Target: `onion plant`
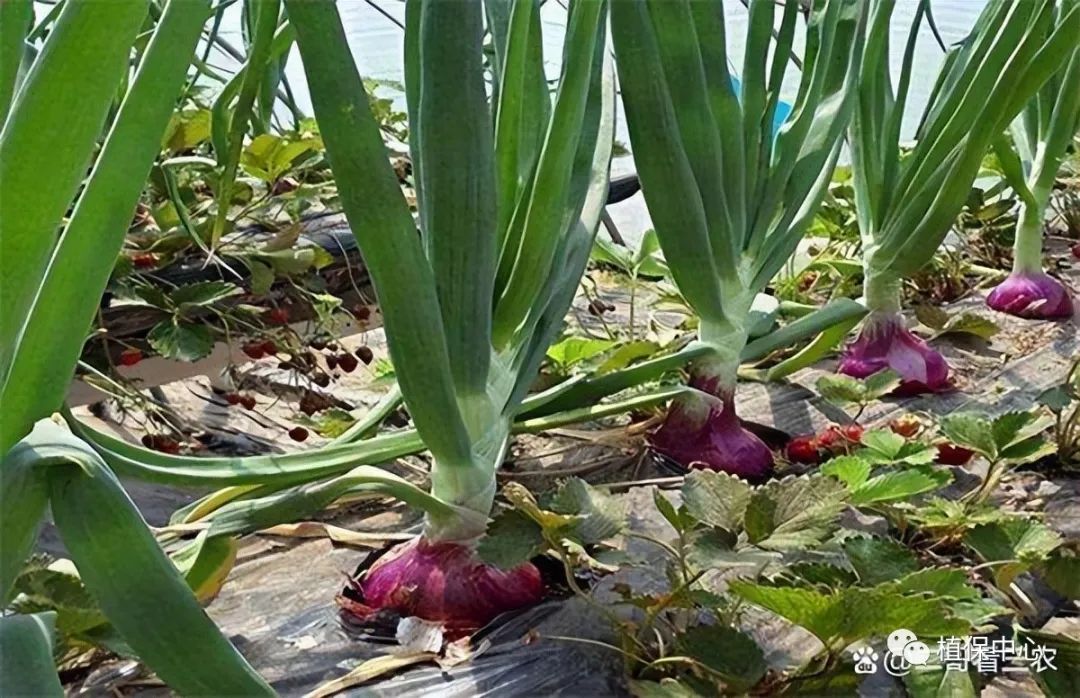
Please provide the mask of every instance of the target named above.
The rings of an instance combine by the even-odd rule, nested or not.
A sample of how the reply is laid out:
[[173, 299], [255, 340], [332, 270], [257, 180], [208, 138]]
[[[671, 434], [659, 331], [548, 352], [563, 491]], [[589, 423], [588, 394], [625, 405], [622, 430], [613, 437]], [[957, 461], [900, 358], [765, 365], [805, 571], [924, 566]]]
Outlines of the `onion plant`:
[[[772, 471], [772, 451], [756, 436], [743, 428], [735, 412], [736, 371], [748, 337], [751, 304], [793, 253], [821, 201], [835, 165], [854, 102], [855, 77], [862, 50], [865, 17], [854, 0], [817, 0], [809, 10], [798, 90], [790, 112], [774, 138], [770, 132], [800, 20], [798, 2], [788, 2], [779, 8], [773, 0], [751, 0], [739, 98], [729, 71], [724, 13], [721, 1], [625, 0], [612, 3], [612, 29], [631, 142], [646, 202], [675, 283], [700, 319], [690, 379], [691, 392], [675, 401], [661, 427], [651, 437], [654, 448], [680, 462], [760, 478]], [[781, 12], [779, 30], [773, 39], [775, 13]]]
[[[412, 501], [428, 515], [421, 536], [386, 553], [358, 582], [366, 608], [423, 616], [459, 631], [478, 626], [500, 612], [539, 601], [544, 590], [537, 569], [528, 563], [507, 571], [481, 564], [472, 549], [484, 532], [495, 494], [495, 471], [505, 453], [513, 419], [568, 308], [586, 264], [607, 189], [613, 125], [613, 81], [605, 50], [606, 3], [602, 0], [574, 0], [569, 7], [562, 72], [552, 101], [544, 75], [538, 3], [533, 0], [457, 3], [411, 0], [406, 5], [405, 63], [412, 163], [419, 210], [419, 231], [393, 172], [333, 3], [292, 0], [286, 4], [295, 31], [315, 111], [346, 214], [370, 272], [382, 311], [389, 349], [402, 395], [418, 432], [433, 457], [430, 494]], [[489, 105], [484, 62], [485, 9], [494, 44], [495, 99]]]
[[[1053, 195], [1054, 181], [1080, 127], [1080, 44], [1077, 45], [1063, 70], [1050, 78], [1027, 104], [1008, 130], [1015, 150], [1002, 139], [995, 143], [995, 150], [1009, 184], [1021, 200], [1015, 232], [1012, 273], [988, 295], [987, 302], [990, 308], [1022, 317], [1044, 319], [1067, 318], [1073, 315], [1073, 303], [1063, 283], [1045, 273], [1042, 265], [1043, 235], [1049, 202]], [[1060, 2], [1056, 8], [1053, 23], [1046, 26], [1045, 31], [1048, 35], [1066, 18], [1069, 8], [1078, 6], [1076, 2]]]
[[903, 377], [899, 392], [912, 393], [940, 390], [948, 386], [948, 365], [943, 357], [906, 329], [901, 313], [901, 281], [929, 261], [943, 241], [964, 204], [988, 148], [1080, 42], [1080, 4], [1065, 2], [1056, 13], [1054, 0], [1023, 2], [992, 0], [980, 14], [970, 34], [946, 56], [910, 150], [901, 150], [901, 127], [915, 56], [916, 35], [930, 0], [920, 1], [905, 47], [899, 78], [894, 89], [890, 68], [888, 27], [896, 0], [875, 0], [872, 4], [871, 29], [859, 73], [859, 103], [850, 131], [853, 177], [864, 272], [864, 301], [869, 311], [857, 339], [846, 347], [838, 370], [860, 378], [890, 367]]
[[[161, 548], [109, 468], [93, 449], [48, 418], [62, 405], [84, 341], [186, 75], [200, 32], [211, 11], [207, 0], [169, 0], [153, 21], [148, 0], [116, 0], [106, 3], [65, 2], [49, 28], [48, 38], [30, 65], [20, 61], [33, 14], [30, 0], [16, 0], [0, 5], [3, 127], [0, 133], [0, 258], [4, 259], [0, 283], [5, 309], [0, 315], [0, 488], [5, 503], [0, 511], [0, 599], [7, 600], [13, 582], [32, 546], [47, 506], [82, 579], [122, 638], [164, 681], [181, 694], [262, 695], [272, 693], [207, 616], [187, 582]], [[0, 667], [0, 685], [11, 695], [64, 695], [48, 658], [51, 617], [43, 615], [0, 617], [5, 660]], [[7, 661], [13, 645], [34, 662]], [[149, 27], [148, 44], [136, 40]]]

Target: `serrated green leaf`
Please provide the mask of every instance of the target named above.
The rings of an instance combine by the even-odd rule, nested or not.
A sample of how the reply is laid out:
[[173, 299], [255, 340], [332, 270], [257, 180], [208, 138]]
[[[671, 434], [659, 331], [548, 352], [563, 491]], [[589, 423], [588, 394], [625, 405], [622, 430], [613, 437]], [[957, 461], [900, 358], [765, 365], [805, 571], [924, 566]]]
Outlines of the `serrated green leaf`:
[[655, 342], [643, 340], [622, 344], [612, 351], [596, 369], [595, 375], [601, 375], [622, 369], [641, 359], [654, 356], [661, 347]]
[[946, 670], [946, 667], [926, 665], [927, 666], [912, 666], [910, 671], [903, 676], [903, 681], [910, 698], [977, 698], [978, 694], [968, 671]]
[[908, 499], [913, 496], [941, 488], [951, 480], [951, 476], [947, 471], [926, 467], [915, 466], [908, 469], [884, 473], [870, 479], [851, 493], [851, 504], [858, 506]]
[[269, 265], [259, 261], [253, 260], [249, 260], [248, 264], [251, 274], [250, 281], [252, 293], [256, 295], [266, 295], [270, 291], [275, 279], [275, 275], [273, 270]]
[[1014, 442], [1024, 429], [1037, 420], [1038, 416], [1035, 412], [1027, 411], [1016, 411], [1003, 414], [994, 418], [992, 425], [992, 431], [995, 442], [1000, 450]]
[[336, 407], [321, 410], [312, 416], [302, 415], [297, 416], [296, 421], [315, 430], [321, 436], [332, 439], [340, 436], [357, 423], [357, 419], [349, 411]]
[[901, 627], [909, 629], [921, 636], [960, 636], [970, 631], [970, 623], [951, 616], [947, 605], [942, 599], [899, 594], [889, 586], [867, 588], [851, 587], [826, 593], [810, 589], [765, 586], [736, 580], [730, 584], [731, 591], [744, 599], [773, 612], [811, 632], [829, 648], [836, 651], [858, 640], [884, 636]]
[[815, 384], [817, 392], [826, 400], [841, 407], [862, 402], [866, 396], [865, 386], [855, 378], [839, 374], [833, 374], [820, 377]]
[[11, 603], [11, 608], [19, 613], [28, 614], [50, 611], [56, 614], [56, 629], [61, 637], [72, 637], [80, 635], [107, 622], [97, 603], [87, 590], [73, 569], [69, 570], [55, 564], [50, 567], [29, 566], [15, 581], [14, 590], [17, 594]]
[[1063, 539], [1060, 534], [1041, 522], [1017, 516], [1012, 516], [1001, 521], [977, 526], [968, 532], [964, 542], [986, 562], [1017, 560], [1027, 563], [1044, 561], [1050, 554], [1062, 544]]
[[535, 497], [529, 490], [519, 483], [512, 482], [503, 487], [502, 494], [509, 501], [520, 511], [540, 525], [544, 530], [553, 534], [565, 528], [572, 526], [579, 520], [579, 516], [549, 511], [541, 508]]
[[608, 264], [627, 274], [631, 272], [633, 264], [632, 252], [629, 248], [619, 245], [604, 237], [598, 236], [594, 240], [593, 247], [590, 254], [590, 260], [597, 263]]
[[162, 140], [161, 148], [177, 153], [192, 149], [208, 140], [210, 135], [211, 112], [205, 108], [196, 108], [175, 112], [171, 117]]
[[653, 491], [653, 496], [654, 504], [659, 512], [672, 526], [678, 532], [684, 531], [684, 520], [677, 509], [666, 497], [661, 489], [658, 488]]
[[757, 684], [763, 677], [767, 668], [762, 650], [752, 638], [737, 629], [716, 625], [691, 627], [679, 636], [675, 646], [679, 652], [696, 660], [720, 676], [728, 687], [737, 692], [742, 692]]
[[1000, 331], [998, 325], [991, 319], [983, 315], [965, 312], [950, 317], [944, 326], [940, 328], [936, 336], [942, 336], [950, 334], [964, 334], [971, 335], [988, 340]]
[[898, 387], [902, 381], [901, 375], [892, 369], [884, 369], [873, 374], [863, 379], [863, 384], [865, 391], [865, 400], [873, 400], [878, 399], [890, 393]]
[[891, 463], [899, 454], [906, 442], [903, 437], [889, 430], [869, 430], [863, 434], [860, 440], [861, 444], [872, 452], [869, 457], [877, 457]]
[[687, 561], [694, 571], [704, 571], [743, 569], [749, 570], [754, 576], [764, 573], [781, 562], [781, 553], [751, 547], [735, 548], [738, 538], [723, 528], [698, 529], [690, 535], [688, 542]]
[[1055, 556], [1046, 561], [1041, 571], [1044, 581], [1052, 588], [1067, 599], [1080, 599], [1080, 557]]
[[751, 486], [742, 480], [726, 473], [706, 470], [694, 470], [686, 476], [682, 489], [682, 497], [687, 513], [699, 522], [733, 532], [738, 531], [751, 496]]
[[209, 305], [242, 292], [237, 286], [231, 283], [220, 281], [197, 282], [181, 286], [169, 292], [168, 296], [171, 302], [181, 308], [187, 306], [196, 307]]
[[527, 561], [542, 551], [545, 545], [542, 531], [537, 523], [516, 510], [506, 510], [494, 516], [488, 526], [487, 532], [477, 545], [477, 554], [483, 562], [505, 569], [510, 569]]
[[922, 465], [929, 464], [935, 461], [937, 454], [937, 450], [932, 444], [928, 444], [920, 441], [908, 441], [900, 450], [895, 459], [896, 463], [905, 463], [913, 465]]
[[820, 472], [825, 475], [837, 478], [851, 489], [855, 489], [864, 483], [869, 477], [872, 467], [868, 461], [860, 457], [852, 455], [848, 455], [831, 459], [820, 467]]
[[814, 586], [818, 585], [837, 588], [855, 584], [858, 578], [852, 571], [838, 565], [827, 562], [799, 562], [788, 566], [786, 578], [791, 580], [790, 586]]
[[134, 297], [146, 304], [156, 308], [171, 312], [174, 307], [166, 293], [161, 289], [155, 286], [147, 285], [140, 285], [132, 289]]
[[594, 487], [579, 478], [572, 478], [562, 484], [551, 499], [550, 506], [551, 510], [559, 514], [574, 515], [579, 517], [571, 526], [572, 534], [583, 543], [589, 544], [598, 543], [617, 535], [625, 529], [628, 514], [626, 502]]
[[1017, 442], [1003, 449], [999, 455], [1003, 462], [1012, 465], [1034, 462], [1057, 452], [1057, 444], [1040, 436], [1033, 436], [1027, 439]]
[[860, 537], [847, 538], [842, 547], [862, 586], [870, 586], [895, 579], [918, 570], [918, 562], [913, 554], [903, 545], [891, 539], [875, 537]]
[[568, 369], [577, 364], [598, 356], [616, 345], [615, 340], [570, 336], [550, 346], [547, 351], [547, 357], [562, 369]]
[[990, 460], [996, 459], [998, 451], [991, 420], [984, 415], [971, 412], [949, 414], [942, 418], [940, 425], [942, 432], [952, 443], [969, 448]]
[[169, 319], [160, 322], [151, 329], [147, 336], [149, 343], [158, 354], [169, 359], [191, 362], [201, 359], [210, 354], [214, 344], [213, 336], [206, 326], [180, 322]]
[[938, 307], [925, 304], [920, 304], [915, 307], [914, 313], [919, 322], [928, 327], [935, 330], [942, 330], [949, 320], [949, 316], [947, 312]]
[[833, 530], [845, 503], [847, 489], [841, 482], [829, 477], [817, 476], [813, 477], [790, 477], [777, 481], [772, 481], [754, 491], [746, 508], [744, 526], [750, 541], [760, 547], [775, 550], [796, 550], [819, 543]]
[[934, 596], [946, 597], [959, 600], [972, 600], [981, 598], [981, 592], [969, 584], [967, 571], [963, 569], [942, 567], [920, 569], [897, 578], [890, 587], [900, 593], [930, 594]]
[[1041, 393], [1035, 400], [1040, 404], [1046, 407], [1055, 413], [1059, 413], [1066, 409], [1072, 402], [1072, 397], [1065, 385], [1057, 385]]

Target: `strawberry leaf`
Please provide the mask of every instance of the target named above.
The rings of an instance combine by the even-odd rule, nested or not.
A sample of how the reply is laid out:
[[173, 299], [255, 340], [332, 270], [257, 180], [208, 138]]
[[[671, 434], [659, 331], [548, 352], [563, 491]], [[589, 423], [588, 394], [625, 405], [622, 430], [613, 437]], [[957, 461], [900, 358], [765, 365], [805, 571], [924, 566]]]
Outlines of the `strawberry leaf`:
[[694, 470], [686, 476], [682, 489], [682, 497], [687, 514], [702, 523], [734, 532], [739, 530], [751, 497], [751, 486], [744, 481], [726, 473], [704, 470]]

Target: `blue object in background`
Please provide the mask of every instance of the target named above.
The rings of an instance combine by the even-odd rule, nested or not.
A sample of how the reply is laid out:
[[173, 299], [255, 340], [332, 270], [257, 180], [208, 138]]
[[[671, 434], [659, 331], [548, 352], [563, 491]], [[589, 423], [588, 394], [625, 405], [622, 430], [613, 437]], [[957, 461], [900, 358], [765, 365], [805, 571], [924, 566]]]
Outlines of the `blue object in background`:
[[[780, 128], [786, 120], [792, 110], [792, 105], [782, 101], [778, 101], [775, 111], [773, 122], [773, 136], [776, 136]], [[741, 83], [736, 77], [731, 78], [734, 92], [741, 96]]]

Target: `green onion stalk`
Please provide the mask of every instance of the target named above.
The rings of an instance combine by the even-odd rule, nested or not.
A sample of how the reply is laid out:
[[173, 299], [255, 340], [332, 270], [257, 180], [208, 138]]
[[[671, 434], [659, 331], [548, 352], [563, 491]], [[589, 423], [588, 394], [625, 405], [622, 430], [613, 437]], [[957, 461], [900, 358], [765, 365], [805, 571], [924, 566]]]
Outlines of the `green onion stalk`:
[[[1012, 273], [988, 294], [987, 303], [993, 309], [1026, 318], [1041, 319], [1070, 318], [1073, 314], [1073, 302], [1067, 289], [1061, 282], [1045, 273], [1042, 260], [1043, 236], [1049, 203], [1053, 194], [1054, 180], [1080, 126], [1080, 44], [1073, 51], [1064, 70], [1050, 78], [1028, 103], [1009, 129], [1014, 148], [1010, 148], [1005, 138], [996, 141], [994, 147], [1008, 183], [1021, 199], [1015, 233]], [[1060, 3], [1055, 16], [1055, 24], [1062, 20], [1071, 3]]]
[[[85, 586], [125, 644], [179, 695], [273, 695], [272, 691], [208, 617], [193, 589], [200, 585], [180, 571], [164, 551], [107, 464], [92, 447], [49, 417], [62, 407], [77, 362], [178, 96], [185, 88], [189, 66], [211, 9], [208, 0], [169, 0], [151, 13], [149, 0], [116, 0], [106, 3], [63, 2], [35, 28], [30, 0], [0, 2], [0, 163], [0, 257], [3, 261], [0, 290], [5, 309], [0, 314], [0, 488], [0, 600], [9, 601], [14, 583], [34, 545], [47, 509]], [[64, 696], [52, 659], [55, 613], [0, 616], [0, 633], [5, 659], [0, 665], [0, 687], [9, 695]], [[192, 567], [218, 572], [225, 560], [228, 542], [190, 547]], [[38, 38], [46, 21], [49, 33], [37, 52]]]
[[[544, 74], [539, 5], [535, 0], [472, 2], [409, 0], [406, 5], [405, 76], [412, 168], [417, 193], [418, 221], [413, 218], [391, 166], [335, 5], [329, 1], [291, 0], [285, 4], [295, 31], [314, 107], [344, 209], [373, 280], [401, 393], [418, 433], [433, 456], [430, 492], [412, 493], [409, 501], [426, 512], [423, 534], [383, 554], [355, 583], [360, 599], [345, 610], [362, 618], [383, 610], [443, 623], [453, 633], [468, 632], [502, 612], [539, 602], [545, 590], [537, 568], [529, 563], [505, 571], [481, 562], [473, 550], [486, 529], [496, 490], [495, 472], [506, 451], [514, 417], [531, 387], [550, 342], [557, 336], [586, 264], [607, 191], [614, 116], [613, 72], [605, 47], [607, 4], [602, 0], [573, 0], [569, 8], [560, 79], [553, 100]], [[489, 101], [485, 76], [485, 25], [491, 30], [494, 97]]]
[[[854, 105], [855, 79], [863, 44], [865, 16], [855, 0], [817, 0], [810, 6], [797, 97], [775, 136], [771, 133], [799, 22], [799, 3], [751, 0], [739, 98], [729, 71], [724, 13], [721, 1], [626, 0], [612, 3], [612, 29], [631, 142], [647, 206], [675, 283], [700, 319], [689, 380], [690, 392], [674, 401], [662, 425], [650, 437], [653, 448], [683, 465], [721, 470], [753, 479], [768, 477], [774, 461], [769, 447], [743, 427], [735, 412], [736, 371], [748, 339], [751, 304], [795, 250], [824, 195], [842, 145], [843, 136]], [[779, 11], [779, 29], [772, 35]]]
[[900, 134], [915, 53], [916, 35], [929, 7], [929, 0], [920, 1], [906, 42], [899, 79], [894, 90], [890, 66], [888, 27], [896, 0], [875, 0], [871, 5], [870, 32], [859, 73], [858, 105], [849, 133], [864, 273], [864, 302], [869, 312], [856, 339], [847, 345], [839, 363], [839, 372], [862, 378], [887, 368], [897, 371], [904, 380], [896, 392], [909, 395], [948, 388], [948, 366], [943, 356], [907, 330], [901, 312], [902, 280], [922, 267], [939, 248], [966, 200], [987, 150], [1040, 87], [1073, 55], [1080, 38], [1080, 6], [1073, 0], [1056, 8], [1053, 0], [1016, 3], [1005, 0], [992, 0], [982, 11], [969, 35], [947, 53], [909, 152], [901, 153]]

